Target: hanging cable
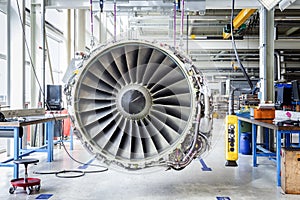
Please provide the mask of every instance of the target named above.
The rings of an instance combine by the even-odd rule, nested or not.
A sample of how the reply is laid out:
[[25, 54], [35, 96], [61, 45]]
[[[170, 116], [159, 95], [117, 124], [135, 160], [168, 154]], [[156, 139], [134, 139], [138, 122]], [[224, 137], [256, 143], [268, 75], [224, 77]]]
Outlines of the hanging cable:
[[[25, 29], [22, 25], [22, 31], [24, 36], [25, 46], [28, 53], [28, 54], [32, 68], [32, 70], [38, 85], [40, 93], [42, 93], [43, 96], [45, 96], [44, 90], [43, 89], [41, 83], [38, 78], [35, 66], [33, 65], [33, 61], [32, 57], [30, 53], [29, 46], [27, 42], [25, 31]], [[20, 8], [18, 1], [19, 0], [16, 0], [18, 11], [18, 12], [20, 23], [24, 23], [22, 21], [21, 15]]]
[[[235, 2], [236, 1], [232, 0], [231, 21], [230, 28], [231, 32], [231, 36], [232, 44], [234, 50], [235, 56], [237, 60], [239, 66], [242, 70], [243, 73], [247, 80], [250, 87], [250, 90], [253, 91], [253, 85], [239, 58], [233, 33], [233, 20], [234, 12]], [[248, 92], [249, 90], [242, 88], [236, 88], [232, 86], [231, 85], [231, 90], [229, 98], [229, 113], [230, 115], [234, 114], [234, 92], [237, 91], [246, 91]]]
[[94, 27], [93, 20], [94, 22], [93, 17], [93, 9], [92, 0], [90, 0], [90, 21], [91, 25], [90, 23], [91, 27], [90, 26], [91, 30], [91, 45], [90, 43], [91, 49], [93, 48], [95, 44], [94, 37], [94, 32], [93, 28], [94, 30], [93, 25]]
[[248, 83], [252, 91], [253, 89], [253, 85], [246, 71], [239, 58], [239, 56], [237, 50], [235, 41], [233, 33], [233, 20], [235, 4], [235, 0], [232, 0], [232, 4], [231, 17], [231, 25], [230, 23], [231, 35], [232, 44], [235, 54], [235, 56], [237, 60], [238, 64], [247, 80]]
[[47, 36], [45, 39], [46, 44], [47, 58], [49, 66], [50, 73], [51, 83], [54, 84], [54, 80], [53, 73], [52, 65], [50, 57], [50, 53], [48, 43]]
[[104, 12], [103, 11], [104, 4], [103, 0], [101, 0], [99, 1], [100, 13]]
[[186, 29], [186, 52], [189, 53], [189, 14], [187, 14], [186, 18], [187, 22]]
[[114, 0], [114, 41], [116, 41], [116, 6], [117, 8], [116, 4], [116, 0]]
[[[45, 21], [45, 0], [42, 0], [41, 3], [41, 14], [42, 34], [42, 53], [43, 51], [42, 58], [42, 71], [43, 91], [47, 90], [46, 89], [46, 55], [46, 38]], [[46, 94], [42, 95], [43, 99], [42, 107], [45, 108], [45, 104], [46, 100], [45, 95]], [[25, 33], [24, 35], [24, 39], [26, 37]], [[42, 138], [43, 140], [45, 139], [43, 138]]]

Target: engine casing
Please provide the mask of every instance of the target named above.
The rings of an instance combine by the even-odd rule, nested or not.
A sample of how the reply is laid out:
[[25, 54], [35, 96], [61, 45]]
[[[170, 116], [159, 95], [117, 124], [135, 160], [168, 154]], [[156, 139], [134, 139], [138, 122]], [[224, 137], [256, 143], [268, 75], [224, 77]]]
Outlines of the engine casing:
[[89, 54], [82, 57], [82, 61], [75, 73], [69, 80], [65, 87], [65, 93], [67, 97], [69, 112], [77, 134], [86, 149], [111, 168], [135, 171], [152, 167], [161, 166], [178, 170], [188, 165], [193, 159], [198, 157], [208, 150], [210, 146], [212, 124], [211, 111], [211, 97], [209, 89], [203, 75], [196, 68], [188, 57], [178, 50], [168, 45], [136, 40], [125, 40], [111, 43], [98, 47]]

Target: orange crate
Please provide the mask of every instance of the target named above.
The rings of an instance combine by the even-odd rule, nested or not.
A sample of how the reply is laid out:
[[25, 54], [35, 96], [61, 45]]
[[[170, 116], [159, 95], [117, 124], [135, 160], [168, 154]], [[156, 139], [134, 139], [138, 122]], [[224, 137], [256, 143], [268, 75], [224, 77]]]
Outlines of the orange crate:
[[254, 119], [274, 119], [275, 117], [275, 109], [264, 109], [260, 108], [258, 109], [254, 109]]

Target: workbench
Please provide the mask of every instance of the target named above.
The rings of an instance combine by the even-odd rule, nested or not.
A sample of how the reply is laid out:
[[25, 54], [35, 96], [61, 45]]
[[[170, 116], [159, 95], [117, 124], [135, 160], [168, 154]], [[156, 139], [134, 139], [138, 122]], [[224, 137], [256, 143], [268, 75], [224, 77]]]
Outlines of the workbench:
[[[258, 120], [242, 117], [238, 117], [239, 131], [239, 136], [241, 135], [240, 131], [241, 123], [244, 122], [249, 123], [252, 125], [252, 129], [251, 133], [252, 137], [252, 155], [253, 155], [252, 159], [253, 167], [257, 167], [257, 156], [264, 156], [270, 157], [275, 156], [276, 165], [277, 169], [277, 186], [281, 186], [281, 154], [280, 156], [281, 148], [282, 146], [289, 147], [291, 146], [291, 138], [292, 134], [299, 134], [299, 138], [300, 136], [300, 127], [298, 126], [278, 126], [274, 124], [273, 120]], [[269, 129], [274, 130], [274, 132], [276, 136], [276, 151], [275, 153], [268, 150], [269, 146], [268, 145], [269, 141], [265, 141], [265, 146], [264, 148], [260, 146], [257, 145], [257, 127], [259, 126], [266, 129], [263, 133], [263, 134], [267, 134]], [[257, 151], [258, 149], [264, 152], [260, 155], [259, 155]], [[284, 138], [285, 138], [284, 142], [282, 142], [283, 137]]]
[[[10, 164], [13, 160], [17, 160], [34, 152], [47, 152], [47, 161], [52, 163], [53, 159], [53, 150], [54, 142], [53, 144], [54, 128], [54, 123], [58, 120], [63, 120], [69, 116], [66, 114], [53, 114], [55, 115], [50, 114], [50, 115], [23, 117], [22, 120], [10, 120], [6, 122], [0, 122], [0, 137], [9, 138], [14, 138], [14, 157], [0, 163], [0, 167], [14, 167], [14, 174], [13, 172], [14, 179], [19, 178], [19, 168], [18, 164], [13, 164], [15, 163]], [[20, 129], [26, 126], [35, 124], [45, 124], [46, 128], [45, 129], [45, 145], [37, 148], [29, 149], [22, 149], [22, 142], [20, 133]]]

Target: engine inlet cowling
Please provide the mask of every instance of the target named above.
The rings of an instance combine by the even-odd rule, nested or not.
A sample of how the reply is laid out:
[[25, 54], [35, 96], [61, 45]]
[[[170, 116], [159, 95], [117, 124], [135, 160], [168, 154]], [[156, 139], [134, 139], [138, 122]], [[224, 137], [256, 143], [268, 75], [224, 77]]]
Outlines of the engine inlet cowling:
[[191, 160], [199, 156], [208, 149], [210, 140], [210, 132], [212, 127], [209, 91], [201, 74], [191, 63], [189, 59], [181, 53], [166, 45], [158, 45], [153, 43], [133, 40], [115, 42], [98, 48], [84, 58], [77, 75], [66, 85], [67, 91], [68, 103], [71, 106], [69, 110], [79, 138], [87, 149], [99, 159], [111, 167], [119, 167], [131, 170], [136, 170], [156, 166], [163, 166], [181, 170], [192, 161]]

